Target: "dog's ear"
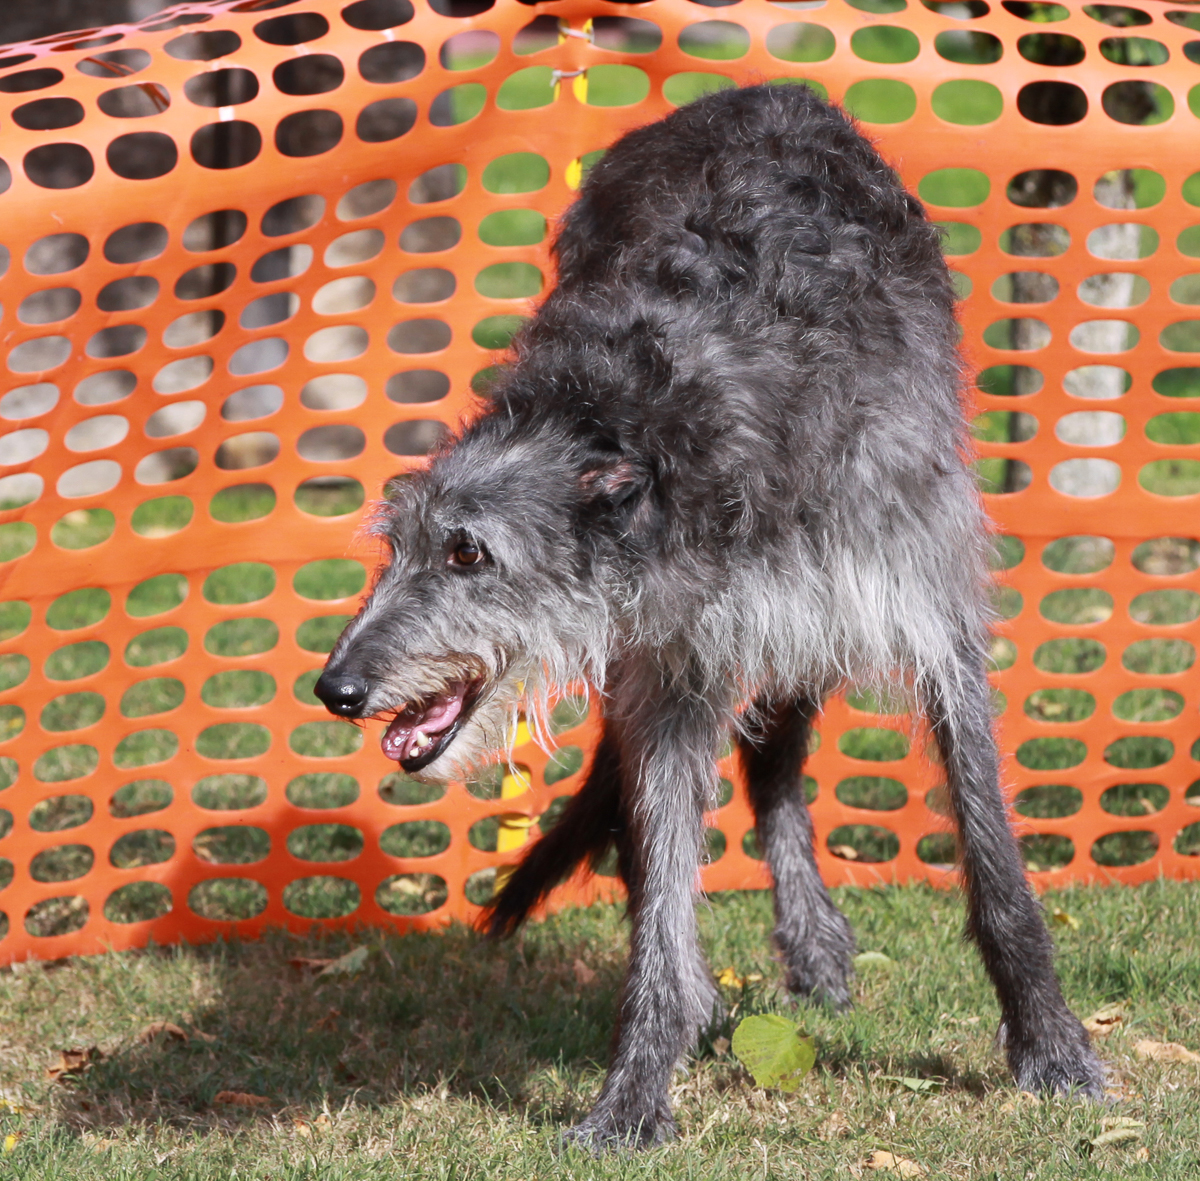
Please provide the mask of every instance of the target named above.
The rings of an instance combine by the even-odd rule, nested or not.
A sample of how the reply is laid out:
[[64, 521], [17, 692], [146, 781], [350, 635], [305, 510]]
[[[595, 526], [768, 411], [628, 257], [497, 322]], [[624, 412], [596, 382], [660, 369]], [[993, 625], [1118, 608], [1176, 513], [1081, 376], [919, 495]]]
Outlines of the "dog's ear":
[[579, 487], [588, 505], [600, 508], [629, 510], [636, 506], [647, 490], [650, 482], [649, 472], [634, 461], [624, 456], [615, 456], [590, 466], [579, 476]]

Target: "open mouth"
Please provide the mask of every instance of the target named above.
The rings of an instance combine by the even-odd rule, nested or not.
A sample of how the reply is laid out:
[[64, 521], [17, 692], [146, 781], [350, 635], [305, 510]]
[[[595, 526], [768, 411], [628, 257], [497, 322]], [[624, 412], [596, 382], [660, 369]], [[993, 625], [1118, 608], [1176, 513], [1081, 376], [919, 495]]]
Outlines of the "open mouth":
[[455, 683], [423, 700], [407, 704], [392, 720], [382, 738], [381, 745], [384, 755], [398, 763], [405, 772], [415, 772], [430, 764], [446, 750], [463, 725], [480, 692], [482, 680]]

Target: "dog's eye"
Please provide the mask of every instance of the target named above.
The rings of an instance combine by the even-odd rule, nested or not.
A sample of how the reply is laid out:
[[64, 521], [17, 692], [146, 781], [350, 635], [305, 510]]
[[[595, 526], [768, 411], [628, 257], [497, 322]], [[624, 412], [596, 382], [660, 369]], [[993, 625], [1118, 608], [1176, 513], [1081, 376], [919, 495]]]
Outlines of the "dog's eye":
[[452, 566], [468, 568], [480, 565], [485, 561], [486, 554], [482, 547], [471, 541], [462, 541], [457, 544], [450, 553], [449, 562]]

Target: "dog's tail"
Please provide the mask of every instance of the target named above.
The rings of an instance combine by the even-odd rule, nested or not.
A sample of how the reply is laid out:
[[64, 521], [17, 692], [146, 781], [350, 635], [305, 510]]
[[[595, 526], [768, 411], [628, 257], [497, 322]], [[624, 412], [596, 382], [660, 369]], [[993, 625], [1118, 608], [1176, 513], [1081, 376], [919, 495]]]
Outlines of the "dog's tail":
[[577, 793], [572, 797], [559, 820], [530, 848], [481, 917], [480, 927], [489, 938], [503, 938], [513, 935], [537, 905], [543, 901], [553, 888], [565, 881], [585, 859], [592, 865], [606, 852], [622, 827], [620, 780], [615, 758], [610, 757], [603, 744], [597, 750], [589, 775]]

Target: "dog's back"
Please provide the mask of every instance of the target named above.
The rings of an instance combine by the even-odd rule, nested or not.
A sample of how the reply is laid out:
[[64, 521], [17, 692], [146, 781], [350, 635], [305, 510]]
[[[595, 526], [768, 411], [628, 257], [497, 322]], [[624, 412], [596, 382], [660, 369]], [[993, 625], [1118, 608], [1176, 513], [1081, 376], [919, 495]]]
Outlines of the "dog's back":
[[560, 282], [520, 341], [514, 377], [497, 392], [502, 420], [534, 422], [558, 417], [572, 435], [607, 431], [615, 448], [652, 472], [655, 495], [629, 527], [627, 541], [646, 556], [636, 631], [656, 645], [670, 644], [682, 619], [695, 629], [688, 646], [757, 684], [776, 675], [828, 685], [845, 675], [869, 680], [898, 665], [921, 669], [943, 660], [947, 618], [976, 629], [984, 618], [981, 516], [964, 461], [953, 299], [936, 229], [848, 118], [801, 86], [761, 86], [711, 95], [625, 137], [597, 164], [564, 220], [557, 243]]

